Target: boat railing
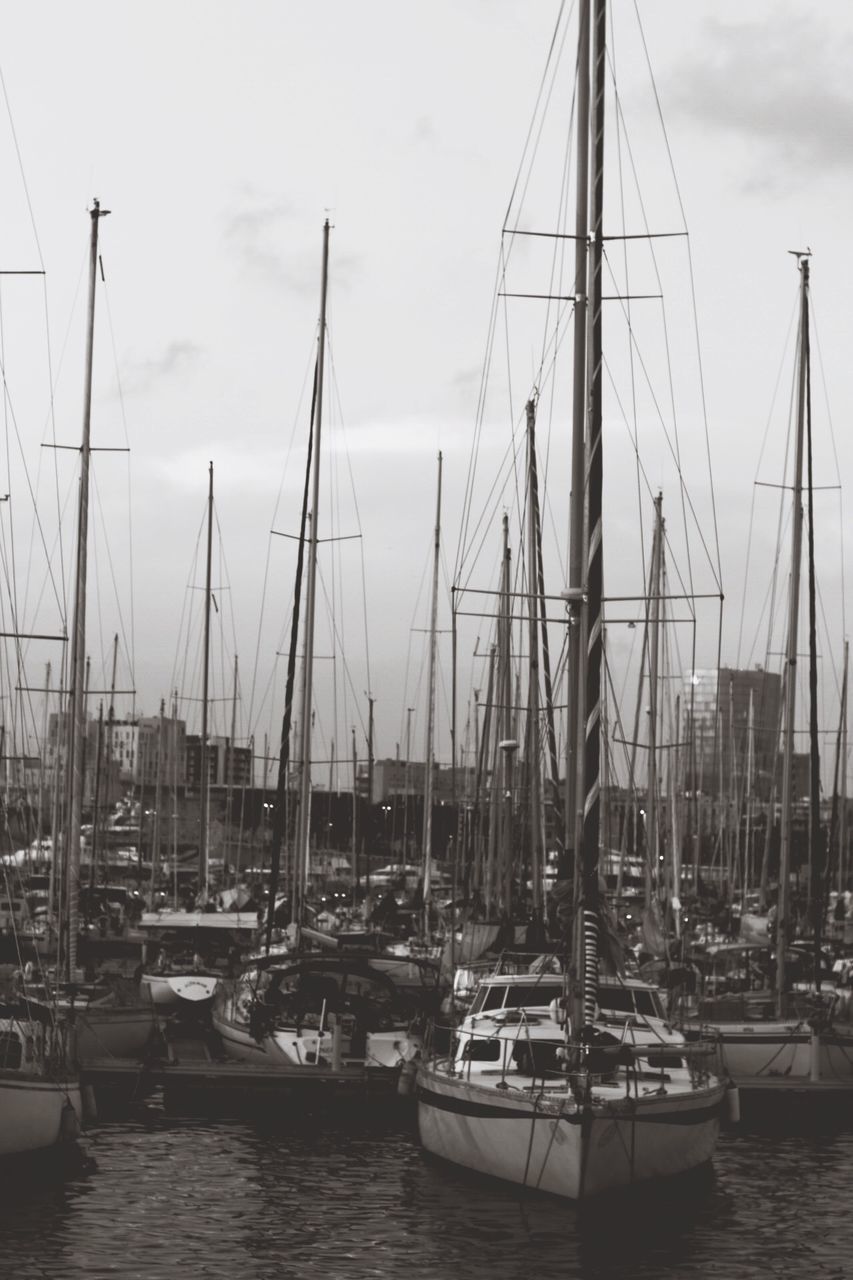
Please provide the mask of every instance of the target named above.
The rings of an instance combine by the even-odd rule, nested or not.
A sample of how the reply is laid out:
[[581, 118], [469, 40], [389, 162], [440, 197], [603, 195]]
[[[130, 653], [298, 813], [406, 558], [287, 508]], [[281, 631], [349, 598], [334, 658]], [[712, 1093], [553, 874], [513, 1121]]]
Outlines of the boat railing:
[[778, 1010], [774, 991], [729, 993], [698, 1000], [697, 1013], [700, 1020], [707, 1022], [795, 1021], [807, 1024], [817, 1021], [823, 1023], [831, 1019], [835, 1014], [840, 1002], [837, 992], [788, 992]]
[[626, 1041], [616, 1044], [586, 1044], [570, 1039], [545, 1039], [529, 1034], [539, 1020], [521, 1016], [515, 1024], [513, 1036], [491, 1030], [464, 1029], [434, 1022], [428, 1026], [421, 1054], [424, 1065], [440, 1074], [474, 1083], [479, 1079], [491, 1087], [545, 1091], [569, 1088], [580, 1100], [592, 1085], [623, 1084], [627, 1096], [645, 1096], [676, 1081], [700, 1089], [725, 1076], [720, 1038], [712, 1037], [680, 1044], [634, 1044]]

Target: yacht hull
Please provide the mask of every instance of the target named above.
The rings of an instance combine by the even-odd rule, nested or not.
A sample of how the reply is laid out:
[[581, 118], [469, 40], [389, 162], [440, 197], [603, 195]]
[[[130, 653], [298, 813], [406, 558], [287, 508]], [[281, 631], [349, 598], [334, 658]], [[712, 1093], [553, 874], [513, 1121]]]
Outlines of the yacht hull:
[[720, 1112], [725, 1090], [720, 1081], [684, 1094], [628, 1097], [580, 1108], [566, 1090], [546, 1094], [484, 1086], [423, 1066], [418, 1073], [418, 1123], [422, 1145], [431, 1153], [461, 1166], [513, 1183], [577, 1201], [636, 1183], [680, 1174], [709, 1162], [717, 1142]]
[[[78, 1131], [82, 1120], [82, 1105], [79, 1084], [75, 1082], [58, 1082], [14, 1072], [0, 1071], [0, 1157], [19, 1155], [52, 1147], [63, 1140], [69, 1130]], [[65, 1116], [70, 1105], [77, 1122], [69, 1126]]]
[[[730, 1076], [752, 1078], [781, 1076], [791, 1079], [810, 1078], [811, 1052], [811, 1030], [804, 1022], [781, 1021], [770, 1023], [708, 1023], [703, 1026], [703, 1034], [710, 1032], [719, 1036], [725, 1064]], [[853, 1080], [853, 1035], [834, 1032], [823, 1032], [820, 1041], [819, 1071], [822, 1078]]]

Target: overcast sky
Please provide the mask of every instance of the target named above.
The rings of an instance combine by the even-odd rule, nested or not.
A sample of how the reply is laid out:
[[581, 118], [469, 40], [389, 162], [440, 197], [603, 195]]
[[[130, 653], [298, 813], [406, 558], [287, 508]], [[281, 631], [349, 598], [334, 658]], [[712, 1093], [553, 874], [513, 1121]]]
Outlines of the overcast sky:
[[[332, 727], [329, 620], [318, 614], [319, 756], [350, 754], [349, 726], [362, 730], [368, 684], [376, 699], [377, 755], [392, 755], [415, 705], [412, 754], [422, 756], [426, 700], [421, 671], [435, 500], [435, 453], [445, 452], [443, 529], [448, 574], [456, 556], [501, 233], [559, 8], [546, 0], [270, 2], [1, 2], [0, 60], [10, 111], [0, 117], [2, 270], [45, 269], [45, 277], [2, 277], [7, 454], [15, 553], [19, 628], [51, 632], [59, 626], [62, 567], [56, 541], [57, 501], [63, 509], [65, 581], [69, 574], [76, 455], [40, 447], [80, 442], [88, 209], [94, 195], [112, 212], [100, 227], [105, 287], [98, 290], [93, 445], [131, 449], [94, 459], [89, 645], [96, 688], [109, 679], [111, 635], [122, 632], [119, 687], [136, 686], [136, 707], [151, 715], [176, 683], [191, 727], [198, 711], [199, 542], [211, 459], [217, 484], [215, 729], [228, 732], [231, 664], [236, 649], [241, 670], [237, 737], [277, 735], [294, 564], [294, 546], [269, 531], [297, 532], [324, 216], [331, 217], [330, 324], [334, 373], [327, 425], [335, 456], [326, 469], [320, 518], [323, 536], [363, 534], [324, 553], [324, 589], [346, 599], [337, 621], [348, 669], [336, 663], [337, 727]], [[613, 0], [615, 74], [654, 230], [680, 230], [679, 195], [689, 230], [724, 589], [723, 662], [765, 660], [765, 599], [778, 523], [778, 492], [759, 491], [746, 610], [741, 608], [754, 479], [780, 483], [792, 365], [790, 325], [798, 286], [792, 250], [810, 246], [821, 365], [814, 375], [817, 484], [845, 484], [851, 461], [853, 105], [853, 12], [848, 4], [643, 0], [639, 6], [678, 185], [673, 187], [632, 3]], [[487, 489], [536, 374], [531, 345], [522, 345], [511, 410], [494, 407], [509, 382], [507, 353], [499, 348], [477, 475]], [[821, 492], [823, 601], [835, 647], [823, 646], [824, 672], [840, 667], [843, 632], [839, 493]], [[607, 564], [618, 562], [637, 517], [636, 480], [612, 399], [608, 507], [619, 541]], [[683, 460], [702, 533], [715, 542], [699, 390], [681, 416]], [[673, 350], [694, 349], [688, 259], [679, 241], [667, 268], [689, 302], [671, 331]], [[561, 174], [566, 111], [537, 151], [537, 172]], [[554, 540], [564, 531], [568, 476], [559, 486], [551, 469]], [[37, 685], [56, 649], [29, 647], [26, 680]], [[500, 533], [495, 522], [488, 558], [470, 580], [493, 587]], [[645, 460], [651, 488], [670, 483], [665, 447]], [[717, 615], [709, 613], [696, 655], [716, 662]], [[545, 292], [532, 255], [515, 288]], [[568, 383], [550, 430], [567, 436]], [[25, 455], [42, 527], [37, 530], [19, 456]], [[441, 639], [443, 683], [450, 690], [449, 641]], [[831, 445], [823, 391], [825, 378], [836, 439]], [[761, 461], [777, 381], [776, 417]], [[361, 618], [362, 563], [369, 615]]]

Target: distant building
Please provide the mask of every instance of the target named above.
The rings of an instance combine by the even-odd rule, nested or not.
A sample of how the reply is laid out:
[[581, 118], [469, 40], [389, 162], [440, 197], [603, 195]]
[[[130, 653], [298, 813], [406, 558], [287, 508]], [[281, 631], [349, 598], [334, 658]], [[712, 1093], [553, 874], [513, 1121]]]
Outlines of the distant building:
[[686, 743], [685, 786], [687, 790], [719, 795], [725, 790], [742, 787], [749, 767], [750, 706], [752, 710], [752, 778], [754, 796], [764, 800], [769, 798], [776, 759], [780, 728], [781, 694], [781, 676], [756, 667], [747, 671], [729, 668], [691, 670], [685, 677], [682, 701]]
[[[230, 738], [224, 737], [208, 738], [207, 755], [208, 786], [219, 786], [250, 787], [252, 783], [252, 751], [250, 747], [232, 746]], [[186, 786], [192, 790], [199, 788], [201, 781], [201, 735], [187, 735], [185, 756], [186, 762]]]
[[[85, 742], [86, 797], [90, 799], [94, 792], [94, 778], [100, 757], [101, 777], [101, 801], [109, 804], [104, 789], [108, 783], [111, 792], [129, 785], [155, 786], [159, 775], [162, 785], [183, 787], [185, 779], [185, 745], [186, 735], [184, 722], [167, 717], [153, 716], [130, 719], [99, 720], [87, 716]], [[50, 770], [58, 759], [63, 767], [67, 756], [67, 712], [50, 714], [48, 725], [47, 764]]]
[[34, 802], [39, 792], [40, 782], [48, 785], [49, 779], [42, 774], [41, 761], [40, 757], [31, 755], [5, 756], [0, 761], [0, 782], [6, 791], [22, 793]]
[[[396, 797], [414, 796], [423, 797], [425, 793], [426, 768], [424, 762], [413, 761], [407, 762], [398, 759], [389, 758], [374, 761], [371, 803], [378, 804]], [[447, 803], [460, 799], [473, 789], [475, 771], [471, 767], [454, 769], [434, 764], [433, 781], [433, 799], [436, 804]], [[359, 791], [366, 796], [367, 792], [367, 766], [361, 765], [359, 771]]]
[[156, 786], [159, 777], [162, 786], [183, 786], [185, 781], [186, 730], [184, 722], [167, 717], [151, 716], [128, 720], [114, 721], [112, 725], [104, 724], [104, 753], [118, 766], [120, 781], [150, 787]]

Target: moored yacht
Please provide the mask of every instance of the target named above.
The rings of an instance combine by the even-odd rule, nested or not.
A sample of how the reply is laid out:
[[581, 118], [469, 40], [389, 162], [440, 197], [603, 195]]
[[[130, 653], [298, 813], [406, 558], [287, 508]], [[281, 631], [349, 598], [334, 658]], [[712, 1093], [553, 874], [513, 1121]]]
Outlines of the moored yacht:
[[359, 1069], [396, 1075], [401, 1066], [415, 1057], [422, 1041], [411, 1029], [418, 1011], [386, 975], [376, 972], [365, 960], [350, 956], [308, 957], [254, 964], [238, 978], [221, 981], [214, 1000], [212, 1020], [229, 1058], [279, 1067], [323, 1066], [343, 1070]]
[[70, 1140], [79, 1135], [82, 1111], [79, 1081], [70, 1059], [67, 1029], [37, 1005], [23, 1001], [0, 1004], [0, 1157], [19, 1155], [51, 1147], [64, 1140]]
[[682, 1173], [709, 1161], [715, 1148], [725, 1087], [717, 1071], [714, 1044], [688, 1045], [659, 1019], [656, 1026], [626, 1017], [619, 1031], [597, 1022], [573, 1039], [570, 1026], [543, 1007], [506, 1005], [469, 1014], [459, 1028], [450, 1033], [449, 1049], [428, 1049], [417, 1075], [418, 1123], [422, 1144], [431, 1153], [481, 1173], [575, 1200], [654, 1178]]

